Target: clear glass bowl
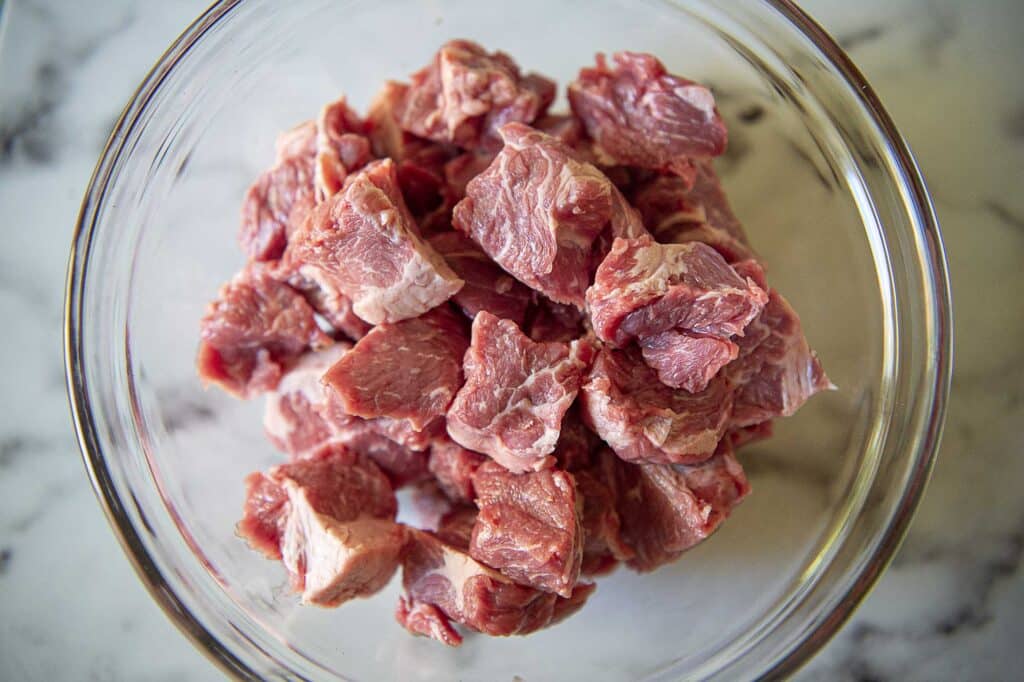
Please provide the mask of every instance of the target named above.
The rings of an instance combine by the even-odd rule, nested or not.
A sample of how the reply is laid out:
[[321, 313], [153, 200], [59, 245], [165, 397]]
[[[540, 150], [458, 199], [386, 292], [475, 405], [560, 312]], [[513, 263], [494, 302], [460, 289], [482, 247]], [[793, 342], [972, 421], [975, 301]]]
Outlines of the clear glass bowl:
[[[939, 439], [950, 370], [950, 309], [940, 237], [922, 180], [907, 147], [860, 74], [827, 35], [788, 1], [670, 2], [520, 0], [512, 6], [466, 0], [406, 2], [248, 0], [218, 3], [188, 29], [144, 81], [115, 128], [85, 198], [69, 265], [66, 344], [69, 390], [85, 462], [113, 527], [155, 598], [184, 632], [222, 668], [240, 677], [384, 680], [603, 679], [749, 678], [792, 671], [830, 637], [869, 589], [895, 551], [923, 490]], [[286, 588], [282, 568], [248, 550], [232, 533], [242, 505], [244, 474], [281, 460], [261, 434], [259, 401], [245, 404], [200, 387], [193, 368], [198, 319], [219, 285], [243, 264], [235, 239], [240, 201], [247, 185], [272, 159], [275, 134], [310, 116], [341, 91], [362, 108], [385, 78], [401, 78], [426, 61], [441, 42], [455, 36], [473, 38], [565, 83], [600, 50], [634, 49], [658, 54], [672, 70], [713, 85], [731, 134], [730, 149], [718, 165], [735, 206], [776, 285], [800, 312], [808, 335], [839, 391], [816, 397], [795, 417], [778, 423], [777, 437], [741, 453], [755, 491], [715, 537], [651, 576], [621, 571], [601, 581], [591, 604], [564, 624], [525, 638], [472, 637], [457, 651], [408, 635], [392, 621], [398, 581], [382, 594], [332, 611], [300, 606]]]

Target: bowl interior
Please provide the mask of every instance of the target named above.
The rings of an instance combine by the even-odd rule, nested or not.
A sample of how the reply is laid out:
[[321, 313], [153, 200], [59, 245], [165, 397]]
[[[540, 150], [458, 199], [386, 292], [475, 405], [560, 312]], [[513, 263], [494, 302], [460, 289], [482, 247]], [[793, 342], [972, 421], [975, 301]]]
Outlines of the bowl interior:
[[[708, 4], [521, 1], [502, 13], [489, 3], [446, 0], [396, 3], [351, 2], [241, 3], [208, 28], [156, 89], [123, 146], [98, 210], [90, 267], [97, 275], [88, 280], [82, 323], [96, 322], [92, 385], [104, 393], [91, 408], [119, 446], [105, 450], [120, 494], [130, 491], [146, 550], [215, 638], [265, 675], [339, 676], [365, 680], [512, 679], [616, 679], [703, 674], [724, 670], [777, 624], [828, 570], [864, 503], [880, 462], [892, 411], [896, 344], [889, 241], [874, 186], [863, 177], [863, 148], [877, 143], [855, 120], [837, 120], [786, 64], [802, 55], [778, 52]], [[672, 565], [645, 576], [623, 570], [600, 580], [596, 594], [581, 613], [555, 628], [524, 638], [469, 637], [457, 651], [408, 635], [392, 620], [399, 580], [381, 594], [331, 611], [298, 606], [279, 564], [263, 560], [234, 536], [247, 473], [283, 461], [261, 433], [262, 401], [243, 403], [201, 388], [193, 368], [199, 318], [220, 284], [244, 264], [235, 240], [241, 198], [249, 182], [272, 161], [275, 134], [315, 115], [320, 105], [344, 92], [361, 111], [386, 78], [400, 79], [427, 61], [439, 44], [450, 37], [467, 37], [513, 55], [526, 70], [538, 70], [565, 84], [597, 51], [640, 50], [658, 54], [672, 71], [711, 84], [730, 130], [729, 152], [716, 164], [737, 213], [767, 265], [769, 281], [791, 300], [838, 391], [814, 397], [795, 418], [778, 421], [775, 438], [740, 452], [754, 491], [716, 535]]]

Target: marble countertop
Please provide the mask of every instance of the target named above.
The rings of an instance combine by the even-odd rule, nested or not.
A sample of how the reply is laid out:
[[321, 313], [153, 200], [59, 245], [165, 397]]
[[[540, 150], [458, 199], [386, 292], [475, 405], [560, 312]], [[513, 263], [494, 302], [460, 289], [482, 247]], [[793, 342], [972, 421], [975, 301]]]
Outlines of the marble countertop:
[[[961, 3], [956, 0], [808, 0], [803, 4], [848, 50], [874, 86], [917, 155], [932, 190], [948, 249], [956, 309], [956, 368], [942, 452], [929, 490], [896, 561], [849, 623], [798, 676], [810, 680], [1000, 680], [1020, 676], [1013, 652], [1024, 640], [1024, 496], [1019, 493], [1024, 474], [1024, 366], [1019, 362], [1024, 326], [1019, 299], [1024, 286], [1024, 78], [1024, 46], [1019, 37], [1024, 7], [1018, 0]], [[148, 66], [204, 6], [205, 0], [69, 3], [58, 0], [15, 0], [0, 4], [0, 203], [5, 247], [0, 252], [0, 319], [7, 320], [0, 357], [0, 600], [0, 678], [24, 680], [202, 680], [222, 677], [175, 629], [138, 583], [109, 529], [83, 473], [66, 406], [61, 349], [61, 314], [67, 249], [82, 193], [114, 119]]]

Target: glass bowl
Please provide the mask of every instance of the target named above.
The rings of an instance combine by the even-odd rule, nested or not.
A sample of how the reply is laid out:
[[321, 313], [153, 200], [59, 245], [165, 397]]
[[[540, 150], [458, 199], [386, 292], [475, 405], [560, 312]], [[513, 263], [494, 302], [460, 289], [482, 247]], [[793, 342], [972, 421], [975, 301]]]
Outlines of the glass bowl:
[[[670, 2], [520, 0], [513, 6], [465, 0], [406, 2], [245, 0], [220, 2], [200, 17], [166, 53], [135, 94], [112, 134], [85, 197], [68, 269], [66, 344], [69, 393], [85, 463], [112, 525], [153, 596], [196, 645], [231, 675], [262, 679], [505, 680], [750, 678], [792, 672], [835, 632], [884, 569], [907, 527], [929, 473], [940, 433], [950, 370], [950, 308], [940, 235], [916, 163], [867, 83], [829, 37], [793, 4], [784, 1]], [[776, 437], [740, 453], [755, 491], [716, 535], [672, 565], [645, 576], [622, 570], [602, 580], [586, 609], [563, 624], [528, 637], [498, 639], [476, 636], [455, 650], [407, 634], [392, 620], [398, 580], [381, 594], [331, 611], [297, 605], [279, 564], [263, 560], [234, 536], [248, 472], [282, 461], [260, 432], [260, 401], [242, 402], [200, 387], [193, 364], [203, 306], [244, 262], [235, 242], [240, 202], [248, 183], [272, 161], [275, 134], [307, 118], [342, 91], [361, 109], [385, 79], [405, 77], [449, 37], [473, 38], [565, 83], [598, 51], [641, 50], [659, 55], [673, 71], [712, 85], [730, 130], [730, 150], [717, 164], [735, 208], [767, 264], [770, 278], [800, 312], [807, 333], [839, 391], [817, 396], [795, 417], [778, 422]]]

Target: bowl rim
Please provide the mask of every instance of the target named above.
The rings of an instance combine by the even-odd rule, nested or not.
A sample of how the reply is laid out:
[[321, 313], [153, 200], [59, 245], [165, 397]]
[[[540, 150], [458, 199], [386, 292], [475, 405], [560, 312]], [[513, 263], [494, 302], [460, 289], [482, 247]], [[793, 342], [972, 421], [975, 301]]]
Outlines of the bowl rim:
[[[93, 490], [120, 545], [149, 594], [169, 619], [203, 655], [228, 676], [243, 679], [259, 679], [259, 675], [206, 628], [169, 584], [125, 511], [100, 445], [99, 430], [89, 406], [78, 325], [82, 309], [81, 282], [96, 222], [97, 208], [102, 204], [114, 166], [132, 128], [166, 78], [195, 43], [245, 0], [218, 0], [191, 23], [164, 52], [134, 92], [114, 126], [89, 181], [73, 233], [66, 275], [63, 342], [67, 395], [76, 437]], [[817, 22], [791, 0], [759, 0], [779, 13], [818, 48], [847, 82], [887, 140], [921, 219], [926, 260], [932, 274], [935, 311], [935, 357], [932, 381], [933, 396], [919, 453], [899, 502], [863, 570], [821, 624], [778, 659], [764, 674], [765, 679], [785, 678], [797, 671], [839, 631], [884, 573], [902, 543], [934, 467], [943, 430], [952, 374], [952, 307], [947, 260], [935, 212], [916, 159], [871, 86], [843, 49]]]

